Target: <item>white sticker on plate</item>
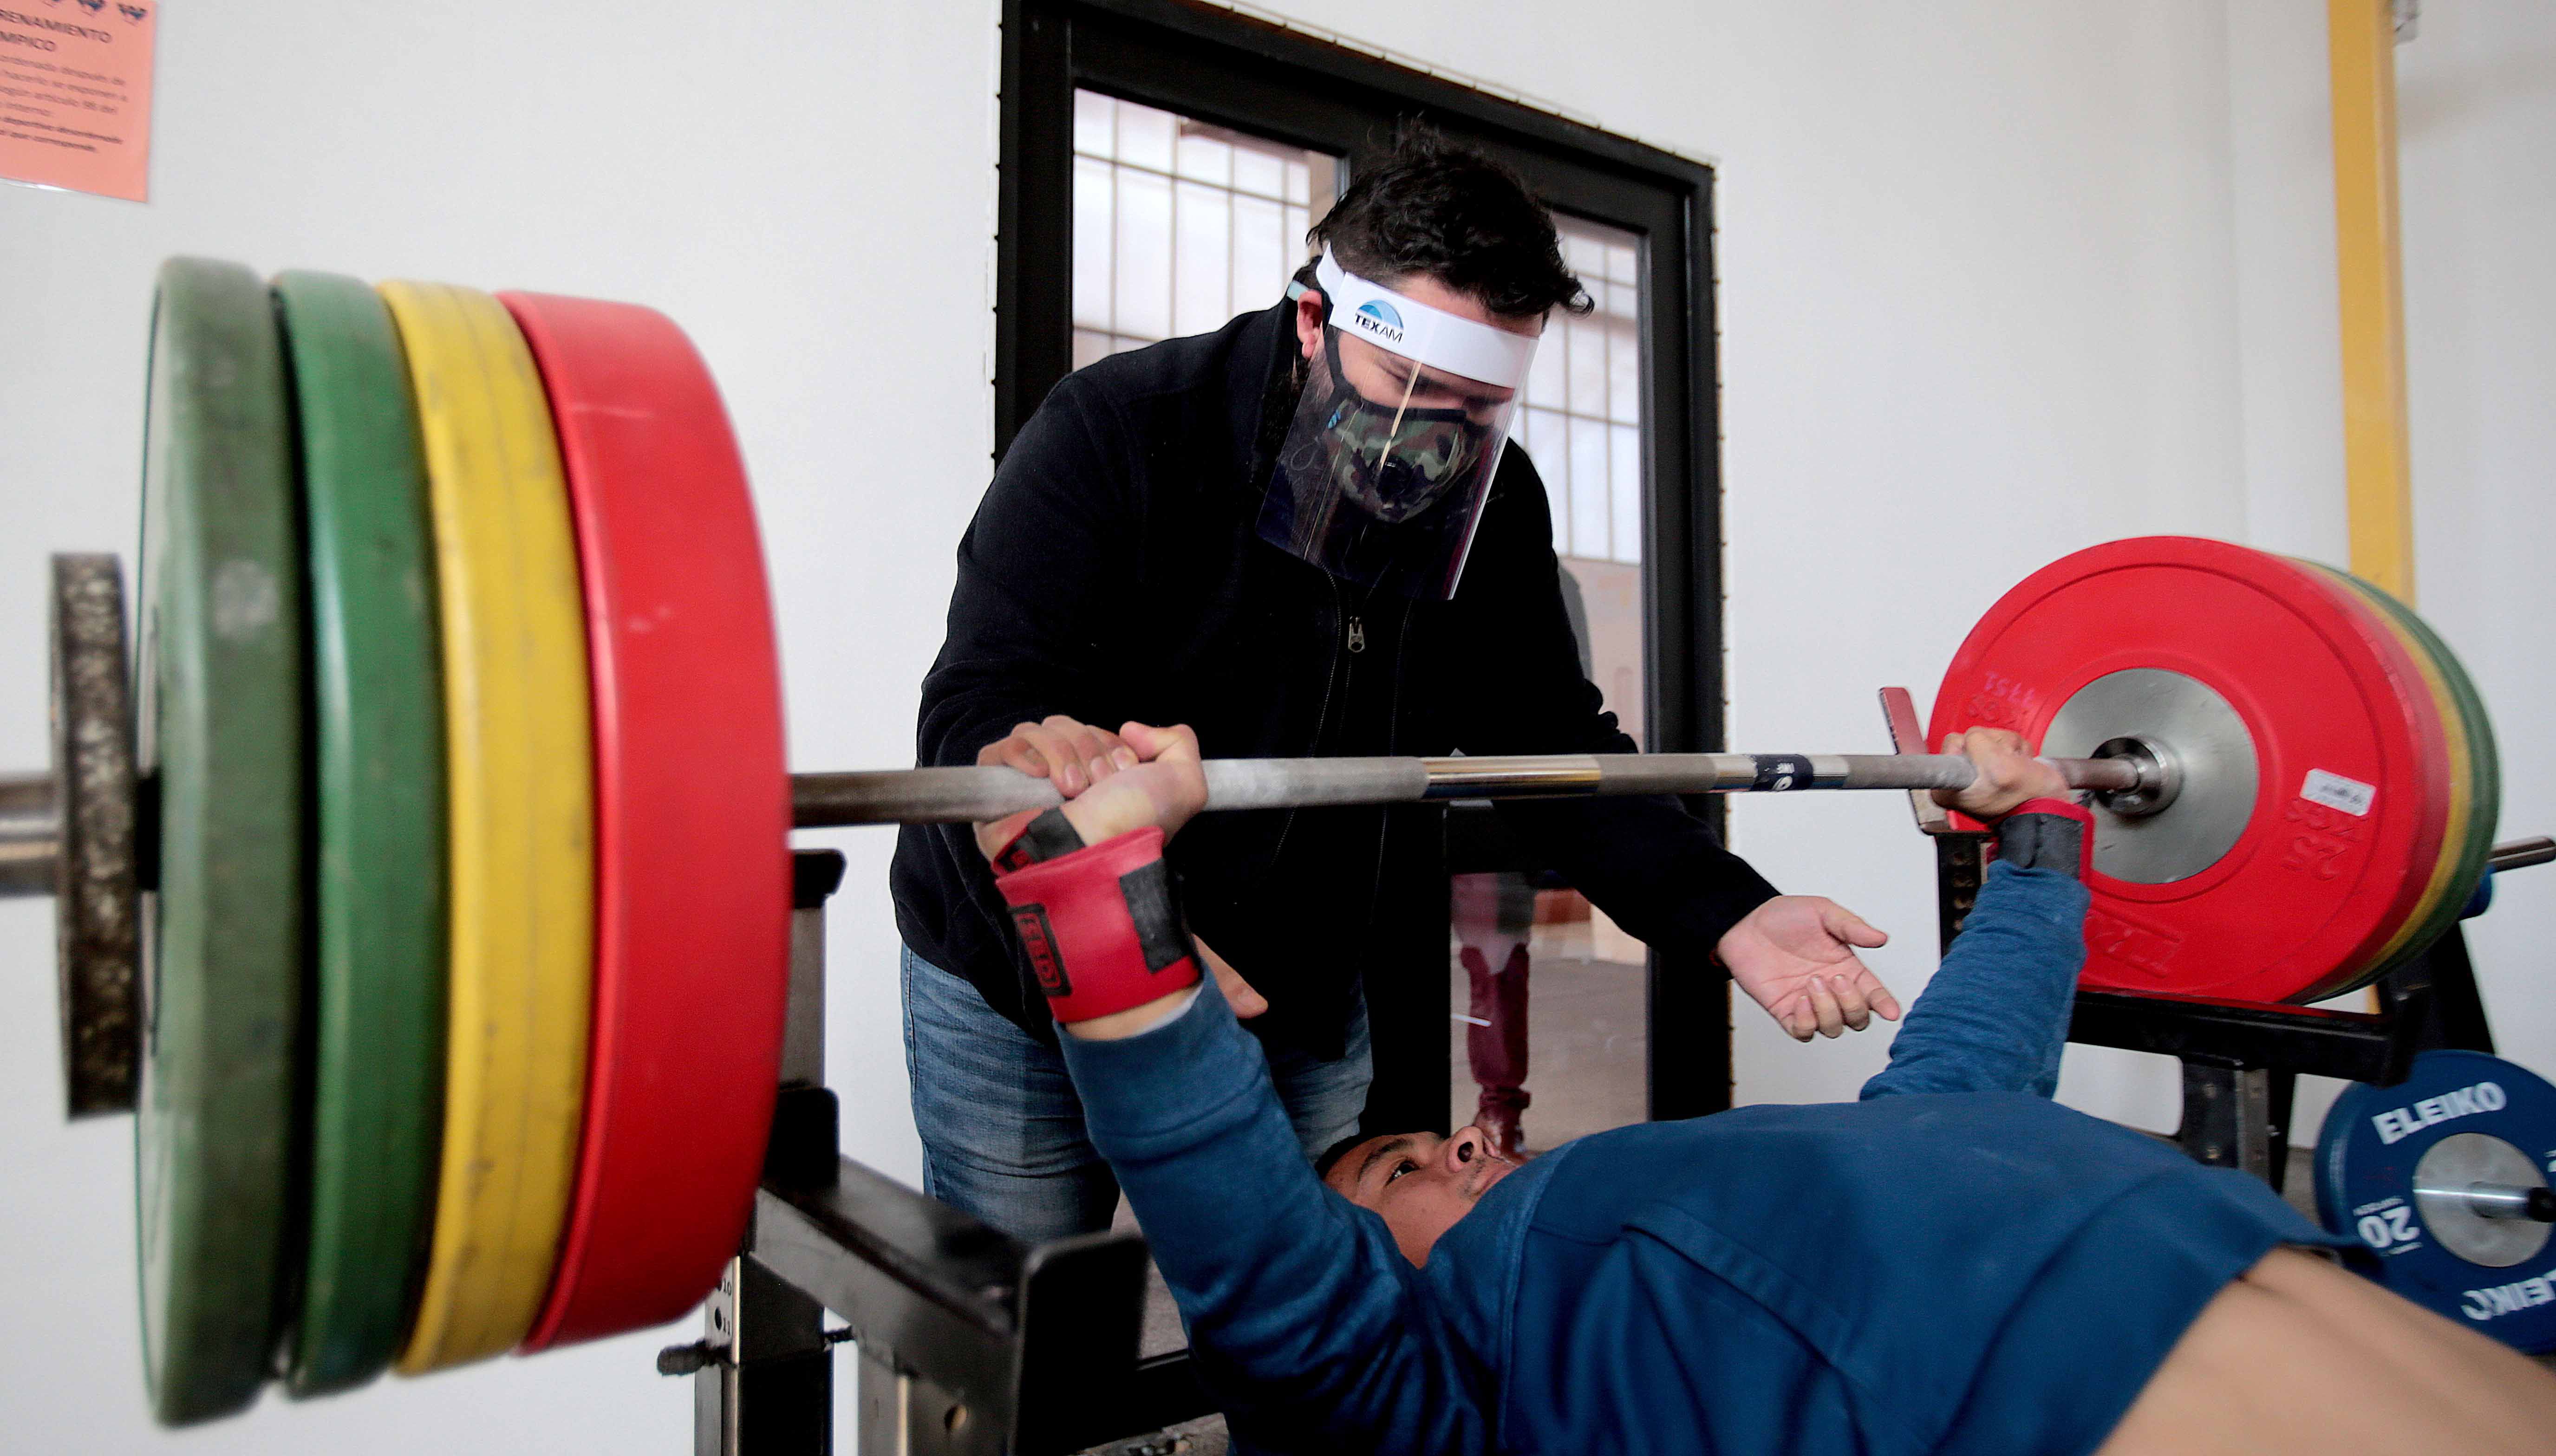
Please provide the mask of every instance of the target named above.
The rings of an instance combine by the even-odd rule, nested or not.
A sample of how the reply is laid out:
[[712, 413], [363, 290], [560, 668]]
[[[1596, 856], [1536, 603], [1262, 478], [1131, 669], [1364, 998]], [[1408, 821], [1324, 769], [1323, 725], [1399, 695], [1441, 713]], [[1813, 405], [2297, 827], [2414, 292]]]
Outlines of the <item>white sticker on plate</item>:
[[2307, 773], [2300, 794], [2308, 800], [2356, 816], [2365, 816], [2373, 805], [2375, 791], [2374, 786], [2321, 770], [2312, 770]]

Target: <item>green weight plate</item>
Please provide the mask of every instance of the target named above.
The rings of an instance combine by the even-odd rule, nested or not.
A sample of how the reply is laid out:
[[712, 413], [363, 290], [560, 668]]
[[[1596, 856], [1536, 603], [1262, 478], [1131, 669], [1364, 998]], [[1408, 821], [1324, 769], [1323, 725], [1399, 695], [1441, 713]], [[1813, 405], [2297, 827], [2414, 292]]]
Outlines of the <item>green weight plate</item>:
[[2500, 795], [2498, 756], [2489, 716], [2477, 688], [2450, 648], [2418, 614], [2368, 582], [2346, 578], [2381, 608], [2435, 662], [2465, 727], [2471, 755], [2474, 803], [2468, 818], [2467, 842], [2444, 895], [2396, 957], [2364, 980], [2371, 980], [2427, 947], [2456, 922], [2485, 872], [2494, 838]]
[[2426, 868], [2409, 887], [2417, 893], [2384, 941], [2368, 948], [2368, 954], [2340, 965], [2307, 999], [2321, 999], [2361, 987], [2401, 960], [2447, 891], [2466, 845], [2474, 795], [2474, 757], [2471, 741], [2456, 701], [2434, 658], [2365, 583], [2335, 567], [2294, 557], [2294, 563], [2331, 585], [2353, 611], [2366, 616], [2372, 629], [2385, 635], [2406, 660], [2403, 689], [2418, 694], [2431, 711], [2438, 736], [2430, 750], [2438, 755], [2438, 829], [2425, 856]]
[[175, 258], [161, 269], [152, 339], [146, 435], [138, 762], [159, 780], [158, 885], [144, 910], [144, 1050], [137, 1111], [137, 1234], [146, 1371], [157, 1417], [174, 1425], [225, 1414], [253, 1400], [275, 1355], [294, 1136], [294, 1075], [305, 965], [305, 625], [287, 394], [278, 330], [265, 285], [238, 265]]
[[439, 1146], [445, 971], [444, 761], [433, 552], [420, 444], [403, 353], [385, 304], [363, 281], [300, 271], [274, 281], [298, 415], [309, 567], [316, 770], [316, 986], [307, 1244], [301, 1305], [288, 1353], [286, 1385], [298, 1396], [346, 1389], [376, 1376], [398, 1350], [412, 1275], [429, 1232]]

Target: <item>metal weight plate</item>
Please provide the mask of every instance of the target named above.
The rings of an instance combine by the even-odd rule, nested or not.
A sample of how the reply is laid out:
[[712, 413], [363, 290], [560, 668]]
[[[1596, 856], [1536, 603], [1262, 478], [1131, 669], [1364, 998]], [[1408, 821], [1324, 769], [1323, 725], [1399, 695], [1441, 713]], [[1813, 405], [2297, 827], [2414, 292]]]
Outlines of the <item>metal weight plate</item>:
[[72, 1118], [134, 1110], [139, 1055], [139, 895], [136, 876], [136, 788], [134, 727], [126, 650], [126, 615], [118, 560], [107, 554], [56, 554], [52, 560], [51, 658], [53, 757], [59, 841], [53, 868], [66, 1112]]
[[2364, 978], [2369, 980], [2420, 953], [2463, 915], [2485, 876], [2495, 832], [2501, 794], [2498, 756], [2489, 715], [2481, 697], [2455, 654], [2418, 614], [2375, 586], [2339, 572], [2332, 572], [2379, 609], [2407, 640], [2410, 649], [2426, 667], [2428, 683], [2442, 703], [2445, 715], [2463, 731], [2453, 735], [2454, 770], [2464, 782], [2452, 837], [2446, 842], [2433, 898]]
[[2376, 1256], [2374, 1277], [2392, 1290], [2451, 1319], [2534, 1354], [2556, 1349], [2556, 1250], [2549, 1224], [2528, 1216], [2528, 1190], [2545, 1188], [2556, 1161], [2556, 1087], [2514, 1063], [2481, 1052], [2435, 1049], [2417, 1056], [2407, 1079], [2397, 1087], [2349, 1086], [2328, 1114], [2316, 1153], [2319, 1217], [2330, 1231], [2358, 1236]]
[[143, 911], [144, 1041], [136, 1120], [138, 1247], [146, 1371], [157, 1417], [172, 1425], [219, 1416], [249, 1404], [272, 1367], [294, 1132], [294, 1071], [305, 971], [304, 756], [306, 638], [287, 391], [275, 321], [264, 283], [238, 265], [177, 258], [161, 269], [153, 329], [146, 435], [137, 764], [158, 777], [158, 880]]
[[526, 1349], [597, 1337], [678, 1318], [709, 1292], [745, 1233], [774, 1104], [788, 978], [790, 805], [776, 642], [747, 479], [712, 379], [683, 333], [660, 313], [635, 305], [523, 294], [505, 294], [544, 375], [568, 474], [586, 599], [593, 680], [596, 804], [596, 991], [585, 1119], [575, 1191], [553, 1285]]
[[431, 1247], [413, 1323], [396, 1365], [412, 1375], [505, 1352], [529, 1330], [553, 1272], [576, 1152], [589, 1030], [592, 922], [592, 802], [588, 671], [576, 560], [556, 438], [534, 362], [505, 306], [484, 293], [439, 285], [388, 282], [379, 290], [398, 327], [418, 408], [436, 542], [444, 670], [449, 896], [447, 1015], [441, 1159]]
[[2345, 605], [2300, 566], [2249, 548], [2189, 538], [2146, 538], [2099, 546], [2046, 566], [2003, 596], [1969, 635], [1937, 693], [1930, 738], [1978, 725], [2014, 729], [2052, 754], [2086, 754], [2112, 736], [2149, 736], [2183, 765], [2183, 788], [2171, 805], [2141, 821], [2099, 810], [2086, 986], [2270, 1002], [2295, 998], [2385, 941], [2410, 910], [2438, 855], [2444, 773], [2436, 712], [2383, 626]]
[[446, 966], [443, 726], [432, 542], [417, 423], [399, 340], [380, 297], [358, 279], [289, 272], [274, 280], [299, 423], [314, 652], [316, 978], [306, 1254], [299, 1318], [287, 1353], [286, 1384], [299, 1396], [344, 1389], [375, 1377], [398, 1351], [412, 1270], [424, 1248], [435, 1186]]

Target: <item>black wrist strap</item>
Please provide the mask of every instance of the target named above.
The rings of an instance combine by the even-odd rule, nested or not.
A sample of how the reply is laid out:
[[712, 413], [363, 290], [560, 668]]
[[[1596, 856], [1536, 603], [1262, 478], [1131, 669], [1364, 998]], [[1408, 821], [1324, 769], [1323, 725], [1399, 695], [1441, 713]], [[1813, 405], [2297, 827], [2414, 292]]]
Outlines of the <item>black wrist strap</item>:
[[1062, 857], [1086, 847], [1084, 839], [1060, 808], [1049, 808], [1034, 817], [1013, 840], [993, 857], [992, 864], [998, 874], [1013, 873], [1035, 864]]
[[2019, 869], [2050, 869], [2084, 880], [2091, 867], [2092, 815], [2080, 805], [2059, 800], [2035, 798], [1995, 824], [1997, 840], [1996, 858]]

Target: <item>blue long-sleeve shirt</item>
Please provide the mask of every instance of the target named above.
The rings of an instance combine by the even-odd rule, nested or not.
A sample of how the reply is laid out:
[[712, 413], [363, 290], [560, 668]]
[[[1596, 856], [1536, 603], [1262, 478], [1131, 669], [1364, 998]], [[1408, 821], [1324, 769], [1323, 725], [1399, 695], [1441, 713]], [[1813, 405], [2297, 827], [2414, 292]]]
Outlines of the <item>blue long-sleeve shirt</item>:
[[2329, 1242], [2253, 1179], [2197, 1165], [2167, 1146], [2050, 1103], [2081, 947], [2086, 891], [2063, 874], [1993, 864], [1970, 921], [1856, 1104], [1754, 1107], [1690, 1121], [1636, 1126], [1578, 1140], [1504, 1177], [1413, 1268], [1381, 1220], [1323, 1187], [1304, 1162], [1255, 1045], [1210, 982], [1186, 1012], [1131, 1039], [1064, 1042], [1093, 1141], [1119, 1176], [1183, 1313], [1203, 1370], [1240, 1428], [1267, 1445], [1330, 1450], [1604, 1452], [2070, 1451], [2097, 1446], [2207, 1299], [2275, 1244]]

